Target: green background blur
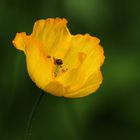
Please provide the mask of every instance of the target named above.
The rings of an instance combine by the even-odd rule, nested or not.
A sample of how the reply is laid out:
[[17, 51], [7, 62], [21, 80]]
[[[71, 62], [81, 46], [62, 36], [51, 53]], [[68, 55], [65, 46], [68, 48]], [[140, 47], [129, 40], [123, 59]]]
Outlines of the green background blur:
[[14, 37], [16, 32], [20, 32], [24, 31], [30, 35], [34, 23], [37, 19], [53, 17], [64, 17], [69, 21], [68, 26], [72, 34], [82, 33], [81, 34], [87, 33], [99, 37], [104, 48], [106, 59], [102, 68], [104, 79], [102, 86], [96, 93], [86, 97], [78, 99], [67, 99], [57, 97], [47, 94], [43, 98], [40, 105], [37, 110], [32, 126], [30, 140], [107, 140], [140, 140], [140, 89], [140, 66], [139, 62], [140, 40], [140, 0], [37, 0], [0, 0], [0, 66], [1, 64], [0, 73], [0, 140], [23, 140], [29, 115], [36, 100], [42, 92], [38, 89], [30, 79], [27, 73], [26, 68], [25, 57], [23, 53], [18, 51], [13, 47], [11, 42]]

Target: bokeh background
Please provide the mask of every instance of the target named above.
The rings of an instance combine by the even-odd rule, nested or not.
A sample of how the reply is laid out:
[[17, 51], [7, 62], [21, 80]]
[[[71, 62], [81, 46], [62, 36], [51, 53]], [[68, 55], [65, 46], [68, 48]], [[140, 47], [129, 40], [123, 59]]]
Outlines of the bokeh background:
[[104, 79], [102, 86], [96, 93], [84, 98], [76, 99], [70, 99], [60, 98], [47, 94], [43, 98], [37, 110], [32, 126], [30, 140], [107, 140], [140, 140], [140, 92], [139, 88], [140, 80], [140, 66], [139, 62], [140, 40], [140, 7], [140, 0], [1, 0], [0, 3], [0, 80], [0, 140], [23, 140], [29, 115], [36, 100], [42, 92], [38, 89], [30, 79], [27, 73], [26, 68], [25, 57], [23, 53], [18, 51], [13, 47], [11, 42], [14, 37], [16, 32], [20, 32], [24, 31], [29, 34], [32, 32], [32, 28], [34, 23], [37, 19], [53, 17], [64, 17], [69, 21], [68, 26], [72, 34], [82, 33], [80, 34], [89, 33], [92, 35], [99, 37], [104, 48], [106, 59], [102, 68]]

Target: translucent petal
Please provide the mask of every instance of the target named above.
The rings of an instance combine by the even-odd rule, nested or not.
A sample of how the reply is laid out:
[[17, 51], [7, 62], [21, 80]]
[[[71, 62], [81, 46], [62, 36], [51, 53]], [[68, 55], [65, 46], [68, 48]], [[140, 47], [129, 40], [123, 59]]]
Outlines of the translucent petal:
[[97, 90], [102, 82], [102, 79], [103, 81], [102, 75], [100, 71], [98, 71], [98, 72], [89, 77], [85, 84], [78, 90], [74, 91], [75, 92], [70, 92], [66, 91], [64, 95], [64, 97], [75, 98], [86, 96], [91, 94]]
[[49, 82], [45, 88], [45, 91], [53, 95], [58, 96], [63, 96], [65, 92], [65, 90], [63, 86], [64, 85], [62, 85], [57, 81], [54, 80], [54, 81]]
[[52, 56], [63, 59], [64, 56], [69, 49], [69, 43], [71, 39], [71, 36], [67, 27], [66, 26], [67, 21], [64, 19], [57, 18], [53, 19], [49, 18], [50, 19], [36, 21], [34, 26], [33, 31], [31, 35], [33, 38], [41, 42], [43, 45], [47, 53], [48, 51], [51, 56]]
[[72, 37], [69, 50], [65, 56], [64, 59], [64, 67], [68, 68], [69, 69], [74, 68], [72, 67], [77, 67], [77, 65], [79, 61], [79, 53], [84, 54], [85, 57], [89, 55], [92, 52], [96, 50], [96, 48], [100, 41], [99, 39], [95, 37], [92, 37], [88, 34], [84, 34], [86, 35], [78, 35], [72, 36]]
[[65, 74], [64, 74], [59, 77], [58, 76], [58, 81], [66, 88], [67, 92], [73, 92], [76, 90], [80, 89], [86, 82], [89, 77], [90, 76], [96, 74], [96, 72], [100, 70], [100, 66], [101, 66], [104, 60], [104, 56], [102, 48], [99, 44], [99, 39], [89, 36], [91, 35], [85, 34], [87, 35], [77, 35], [72, 37], [72, 41], [71, 43], [70, 50], [64, 58], [64, 67], [69, 69], [68, 70]]
[[16, 33], [16, 35], [13, 41], [12, 40], [13, 45], [17, 48], [16, 49], [23, 51], [25, 51], [25, 43], [26, 42], [22, 41], [26, 39], [26, 33], [24, 32], [20, 33]]
[[89, 76], [93, 74], [99, 70], [100, 70], [100, 68], [104, 61], [104, 55], [103, 48], [99, 45], [97, 45], [89, 54], [83, 62], [81, 66], [80, 65], [80, 69], [84, 69], [85, 71], [85, 75], [87, 79]]
[[84, 83], [85, 82], [84, 78], [85, 78], [84, 72], [78, 70], [80, 69], [76, 68], [74, 69], [72, 69], [65, 73], [61, 76], [57, 78], [56, 77], [57, 81], [58, 81], [62, 84], [65, 89], [72, 91], [79, 89]]
[[[19, 34], [15, 37], [14, 41], [13, 41], [17, 48], [24, 48], [24, 51], [26, 55], [26, 60], [28, 72], [32, 80], [33, 81], [35, 82], [37, 86], [44, 90], [45, 90], [46, 85], [50, 82], [49, 81], [53, 79], [53, 69], [54, 65], [52, 59], [48, 58], [45, 53], [44, 49], [41, 44], [33, 39], [32, 37], [23, 35], [23, 33], [20, 34]], [[21, 45], [25, 44], [24, 45], [24, 46]]]

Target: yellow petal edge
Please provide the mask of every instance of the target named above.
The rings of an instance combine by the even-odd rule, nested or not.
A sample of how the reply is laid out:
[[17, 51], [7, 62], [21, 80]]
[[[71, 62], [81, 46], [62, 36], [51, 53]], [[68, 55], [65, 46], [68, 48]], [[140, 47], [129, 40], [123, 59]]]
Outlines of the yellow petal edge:
[[71, 35], [67, 27], [67, 20], [63, 18], [64, 19], [58, 18], [50, 18], [46, 19], [37, 20], [34, 25], [32, 34], [27, 36], [25, 32], [17, 33], [12, 43], [16, 49], [20, 50], [24, 52], [26, 56], [27, 69], [30, 77], [35, 84], [40, 88], [46, 92], [52, 94], [56, 96], [63, 96], [69, 98], [74, 98], [83, 97], [91, 94], [95, 92], [100, 86], [103, 80], [102, 74], [100, 68], [104, 62], [105, 56], [104, 58], [104, 53], [103, 49], [100, 44], [100, 40], [99, 39], [88, 34], [83, 35], [79, 34], [75, 35]]

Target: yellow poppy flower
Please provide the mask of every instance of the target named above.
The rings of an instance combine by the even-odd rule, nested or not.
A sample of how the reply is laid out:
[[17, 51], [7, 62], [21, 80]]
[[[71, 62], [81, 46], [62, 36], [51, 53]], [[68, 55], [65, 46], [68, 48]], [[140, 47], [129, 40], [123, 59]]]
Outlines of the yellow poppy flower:
[[62, 96], [72, 98], [74, 98], [86, 96], [96, 91], [99, 87], [102, 82], [102, 76], [100, 68], [104, 61], [104, 55], [103, 48], [99, 45], [100, 40], [98, 38], [90, 36], [89, 34], [81, 35], [80, 34], [76, 35], [71, 35], [66, 25], [67, 23], [66, 19], [54, 18], [56, 19], [51, 18], [44, 20], [39, 20], [35, 22], [32, 34], [27, 36], [25, 32], [17, 33], [15, 39], [13, 40], [13, 44], [15, 48], [24, 52], [26, 56], [27, 69], [31, 79], [34, 81], [37, 86], [46, 92], [52, 94], [56, 96]]

